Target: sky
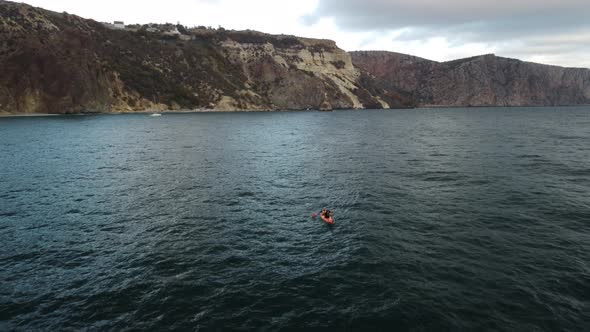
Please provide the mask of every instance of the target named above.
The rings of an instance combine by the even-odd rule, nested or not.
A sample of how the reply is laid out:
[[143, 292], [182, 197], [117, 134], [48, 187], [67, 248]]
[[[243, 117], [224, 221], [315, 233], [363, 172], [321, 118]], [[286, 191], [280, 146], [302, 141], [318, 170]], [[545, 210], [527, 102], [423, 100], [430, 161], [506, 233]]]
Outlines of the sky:
[[230, 0], [102, 0], [98, 1], [78, 0], [24, 0], [25, 3], [51, 10], [68, 13], [107, 22], [122, 20], [127, 24], [138, 23], [179, 23], [190, 27], [199, 25], [240, 30], [250, 29], [275, 34], [288, 34], [305, 37], [332, 39], [344, 50], [383, 50], [409, 54], [437, 61], [444, 61], [490, 53], [501, 56], [554, 65], [590, 68], [590, 0]]

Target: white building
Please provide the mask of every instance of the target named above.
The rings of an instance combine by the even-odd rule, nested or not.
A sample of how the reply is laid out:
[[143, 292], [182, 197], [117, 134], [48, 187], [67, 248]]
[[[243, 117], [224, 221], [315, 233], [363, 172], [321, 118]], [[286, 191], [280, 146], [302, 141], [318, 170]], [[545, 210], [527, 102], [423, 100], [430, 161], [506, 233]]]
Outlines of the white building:
[[179, 32], [177, 27], [175, 27], [175, 28], [168, 31], [164, 32], [165, 35], [171, 35], [169, 36], [176, 35], [181, 35], [181, 33]]
[[120, 29], [125, 29], [125, 25], [123, 21], [114, 21], [114, 24], [113, 24], [115, 28]]

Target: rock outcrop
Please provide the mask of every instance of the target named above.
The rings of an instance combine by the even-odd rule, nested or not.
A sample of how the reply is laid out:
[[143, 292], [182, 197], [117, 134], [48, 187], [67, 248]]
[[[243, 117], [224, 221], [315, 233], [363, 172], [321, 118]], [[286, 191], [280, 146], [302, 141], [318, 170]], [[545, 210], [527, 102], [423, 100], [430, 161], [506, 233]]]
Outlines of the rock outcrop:
[[353, 64], [363, 72], [375, 79], [377, 85], [397, 93], [410, 99], [416, 106], [546, 106], [590, 104], [590, 70], [579, 68], [567, 68], [531, 63], [513, 59], [498, 57], [492, 54], [446, 62], [437, 62], [398, 53], [375, 51], [351, 52]]

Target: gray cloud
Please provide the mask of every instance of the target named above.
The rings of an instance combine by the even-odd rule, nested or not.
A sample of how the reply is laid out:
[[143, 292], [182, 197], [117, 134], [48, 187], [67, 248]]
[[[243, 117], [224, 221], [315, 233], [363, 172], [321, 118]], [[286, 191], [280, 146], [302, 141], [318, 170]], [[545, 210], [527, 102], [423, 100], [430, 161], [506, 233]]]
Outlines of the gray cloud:
[[[509, 54], [538, 54], [539, 50], [550, 54], [584, 52], [585, 56], [590, 55], [590, 44], [569, 43], [553, 37], [558, 36], [565, 38], [583, 32], [590, 31], [590, 4], [589, 0], [455, 0], [442, 1], [436, 0], [320, 0], [315, 12], [304, 19], [305, 23], [312, 24], [323, 18], [332, 18], [339, 29], [347, 31], [376, 31], [406, 29], [396, 40], [401, 41], [423, 40], [433, 37], [445, 37], [453, 46], [473, 42], [478, 42], [493, 46], [501, 52], [503, 44], [510, 43]], [[545, 48], [537, 46], [544, 43], [546, 38], [552, 40]], [[523, 48], [518, 50], [513, 46], [520, 41]], [[535, 51], [523, 49], [534, 45]]]
[[518, 33], [518, 25], [522, 24], [525, 29], [532, 27], [543, 30], [557, 24], [570, 26], [587, 25], [590, 20], [590, 5], [587, 0], [521, 0], [517, 1], [509, 0], [451, 0], [445, 1], [430, 0], [319, 0], [318, 9], [305, 19], [310, 24], [323, 17], [333, 17], [341, 29], [356, 31], [360, 30], [395, 29], [406, 27], [428, 27], [432, 29], [477, 24], [480, 28], [493, 27], [500, 28], [507, 22], [512, 22], [515, 28], [514, 33]]

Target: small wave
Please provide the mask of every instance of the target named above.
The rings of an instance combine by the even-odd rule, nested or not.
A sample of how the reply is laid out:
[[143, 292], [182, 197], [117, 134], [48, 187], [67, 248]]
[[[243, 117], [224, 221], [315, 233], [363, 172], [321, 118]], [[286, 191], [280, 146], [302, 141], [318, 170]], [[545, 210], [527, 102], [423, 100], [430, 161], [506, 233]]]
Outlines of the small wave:
[[569, 169], [563, 174], [568, 176], [575, 177], [578, 181], [580, 180], [579, 177], [583, 177], [590, 176], [590, 168], [581, 168], [577, 169]]
[[99, 210], [94, 210], [85, 214], [85, 215], [92, 216], [109, 216], [113, 215], [113, 212], [109, 211]]
[[18, 213], [15, 211], [9, 211], [5, 212], [0, 212], [0, 216], [5, 217], [10, 217], [17, 216]]
[[235, 268], [245, 266], [249, 264], [251, 260], [247, 258], [242, 256], [234, 255], [232, 255], [222, 260], [221, 263], [222, 264], [227, 267], [231, 267]]
[[542, 156], [541, 155], [533, 154], [519, 154], [521, 155], [517, 155], [516, 158], [523, 159], [535, 159], [542, 158]]
[[434, 171], [432, 172], [424, 172], [416, 174], [413, 177], [420, 180], [428, 182], [448, 182], [461, 180], [466, 178], [466, 176], [454, 171]]
[[125, 228], [126, 227], [118, 225], [116, 226], [110, 225], [99, 228], [101, 231], [117, 233], [123, 233], [123, 232]]
[[580, 136], [566, 135], [557, 135], [551, 137], [554, 138], [561, 140], [582, 140], [587, 138], [585, 137]]
[[468, 183], [474, 185], [486, 185], [492, 183], [491, 181], [487, 180], [469, 180]]
[[222, 201], [225, 206], [232, 207], [241, 205], [241, 203], [239, 201], [235, 200], [225, 200], [227, 201]]
[[42, 257], [42, 253], [37, 251], [30, 251], [28, 252], [15, 254], [11, 256], [8, 256], [4, 258], [2, 258], [2, 261], [13, 263], [26, 261], [38, 259], [40, 257]]

